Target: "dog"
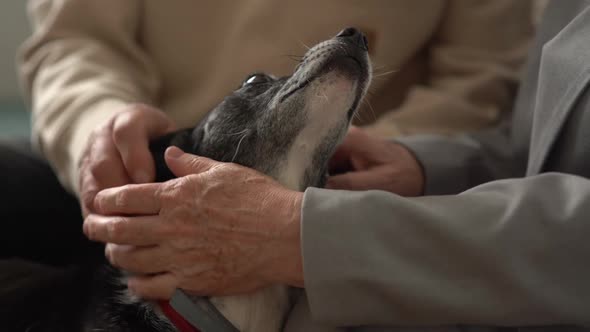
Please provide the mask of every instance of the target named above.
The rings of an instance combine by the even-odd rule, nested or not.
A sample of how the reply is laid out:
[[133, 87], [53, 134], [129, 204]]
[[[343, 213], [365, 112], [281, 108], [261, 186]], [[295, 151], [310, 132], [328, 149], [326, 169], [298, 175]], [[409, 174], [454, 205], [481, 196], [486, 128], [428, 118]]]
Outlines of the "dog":
[[[335, 36], [312, 47], [304, 56], [290, 77], [277, 77], [263, 73], [255, 73], [248, 76], [239, 87], [210, 112], [197, 126], [172, 133], [151, 142], [150, 148], [156, 164], [157, 182], [175, 178], [164, 162], [164, 150], [171, 145], [177, 146], [187, 152], [224, 162], [233, 162], [255, 169], [272, 177], [290, 189], [302, 191], [309, 187], [323, 187], [327, 179], [329, 159], [345, 135], [354, 115], [368, 88], [371, 78], [371, 68], [366, 37], [356, 28], [346, 28]], [[111, 267], [104, 267], [95, 275], [91, 301], [84, 319], [84, 331], [161, 331], [178, 331], [154, 303], [143, 301], [128, 294], [124, 274]], [[246, 295], [209, 298], [218, 310], [240, 331], [265, 332], [280, 331], [290, 307], [289, 290], [287, 286], [277, 285]]]

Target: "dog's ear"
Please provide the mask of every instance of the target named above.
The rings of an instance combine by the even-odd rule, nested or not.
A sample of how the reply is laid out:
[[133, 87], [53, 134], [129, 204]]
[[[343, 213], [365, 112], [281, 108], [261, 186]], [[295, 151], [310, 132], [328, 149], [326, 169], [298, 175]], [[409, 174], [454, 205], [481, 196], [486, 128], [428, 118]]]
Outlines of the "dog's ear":
[[156, 182], [163, 182], [175, 178], [175, 177], [165, 164], [164, 154], [167, 148], [171, 146], [176, 146], [186, 152], [194, 153], [194, 150], [196, 142], [193, 142], [192, 135], [193, 128], [188, 128], [167, 134], [150, 142], [150, 149], [155, 163], [156, 175]]

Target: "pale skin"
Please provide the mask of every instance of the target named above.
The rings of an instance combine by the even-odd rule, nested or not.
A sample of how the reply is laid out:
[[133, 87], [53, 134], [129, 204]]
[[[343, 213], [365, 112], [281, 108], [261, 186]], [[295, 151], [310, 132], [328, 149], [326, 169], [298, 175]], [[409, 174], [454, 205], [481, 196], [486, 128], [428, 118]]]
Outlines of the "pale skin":
[[155, 178], [155, 166], [148, 147], [149, 140], [174, 130], [175, 126], [172, 120], [162, 112], [150, 106], [141, 104], [132, 104], [92, 132], [83, 156], [80, 161], [79, 174], [79, 186], [81, 205], [84, 216], [94, 211], [93, 204], [96, 194], [103, 189], [120, 186], [132, 183], [144, 183], [153, 182]]
[[[90, 239], [107, 243], [106, 256], [112, 264], [133, 274], [127, 283], [131, 291], [144, 298], [157, 299], [168, 299], [177, 287], [194, 294], [215, 296], [245, 293], [276, 283], [304, 287], [303, 263], [300, 233], [303, 193], [287, 189], [269, 177], [254, 170], [231, 163], [223, 163], [186, 153], [172, 146], [166, 152], [165, 158], [169, 168], [179, 178], [163, 183], [127, 183], [106, 187], [95, 196], [84, 224], [84, 232]], [[331, 162], [331, 169], [345, 172], [329, 178], [328, 188], [355, 190], [380, 189], [408, 196], [421, 195], [424, 179], [420, 166], [411, 153], [401, 145], [368, 136], [358, 128], [352, 128]]]

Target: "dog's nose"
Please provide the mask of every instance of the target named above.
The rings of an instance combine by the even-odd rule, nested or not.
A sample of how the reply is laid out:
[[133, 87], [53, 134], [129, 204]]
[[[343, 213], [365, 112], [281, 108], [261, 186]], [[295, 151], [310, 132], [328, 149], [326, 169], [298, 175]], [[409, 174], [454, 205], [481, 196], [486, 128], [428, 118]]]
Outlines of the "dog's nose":
[[366, 49], [364, 50], [368, 50], [368, 42], [366, 36], [359, 30], [353, 27], [348, 27], [341, 31], [337, 34], [337, 37], [344, 38], [349, 38], [353, 40], [360, 47]]

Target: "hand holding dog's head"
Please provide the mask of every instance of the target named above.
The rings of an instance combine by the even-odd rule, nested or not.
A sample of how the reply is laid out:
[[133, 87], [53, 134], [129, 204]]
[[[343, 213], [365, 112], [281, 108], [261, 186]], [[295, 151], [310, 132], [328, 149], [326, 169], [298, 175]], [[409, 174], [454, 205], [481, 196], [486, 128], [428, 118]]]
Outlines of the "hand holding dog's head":
[[[190, 133], [183, 131], [173, 144], [177, 145], [186, 151], [220, 161], [240, 163], [272, 176], [292, 189], [301, 190], [309, 186], [321, 186], [325, 179], [328, 159], [345, 134], [352, 118], [369, 85], [371, 73], [366, 41], [362, 33], [355, 29], [346, 29], [336, 36], [311, 48], [298, 65], [293, 75], [286, 77], [277, 77], [263, 73], [255, 73], [246, 77], [242, 84], [205, 117]], [[164, 152], [165, 144], [160, 146], [160, 154]]]

